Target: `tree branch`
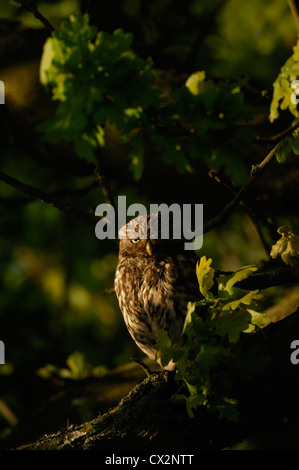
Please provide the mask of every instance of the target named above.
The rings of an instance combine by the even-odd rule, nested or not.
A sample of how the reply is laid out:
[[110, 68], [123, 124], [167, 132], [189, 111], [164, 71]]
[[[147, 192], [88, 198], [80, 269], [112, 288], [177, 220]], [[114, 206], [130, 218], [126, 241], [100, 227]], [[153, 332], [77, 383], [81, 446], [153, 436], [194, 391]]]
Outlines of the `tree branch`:
[[285, 137], [293, 133], [299, 126], [299, 121], [296, 122], [286, 129], [275, 135], [270, 137], [265, 137], [257, 136], [256, 139], [257, 142], [271, 142], [273, 143], [281, 140]]
[[254, 165], [252, 167], [249, 179], [239, 190], [232, 199], [224, 208], [219, 214], [204, 224], [203, 229], [203, 234], [211, 230], [216, 226], [225, 221], [239, 203], [244, 197], [248, 191], [261, 175], [265, 168], [274, 159], [276, 149], [278, 145], [278, 143], [268, 154], [260, 164]]
[[244, 334], [240, 341], [250, 354], [251, 348], [257, 348], [268, 357], [268, 363], [262, 374], [254, 375], [248, 380], [238, 380], [234, 385], [234, 396], [238, 399], [240, 415], [239, 422], [231, 422], [224, 419], [218, 419], [216, 415], [207, 413], [205, 409], [199, 408], [194, 418], [189, 418], [184, 404], [179, 405], [172, 400], [173, 395], [177, 390], [179, 383], [173, 380], [173, 375], [157, 374], [151, 375], [133, 389], [114, 409], [91, 421], [80, 425], [73, 425], [54, 434], [43, 436], [36, 442], [19, 446], [19, 450], [69, 450], [76, 449], [113, 451], [122, 450], [160, 450], [193, 451], [209, 449], [222, 449], [260, 432], [277, 420], [292, 414], [298, 407], [299, 379], [298, 368], [290, 362], [291, 345], [299, 328], [299, 310], [283, 320], [274, 323], [254, 334]]
[[[250, 206], [247, 201], [241, 201], [240, 203], [244, 210], [252, 220], [256, 227], [258, 233], [260, 237], [262, 243], [267, 254], [269, 254], [271, 250], [272, 244], [270, 246], [264, 235], [262, 230], [262, 226], [266, 230], [272, 241], [277, 239], [277, 229], [271, 221], [260, 215], [254, 204], [250, 200]], [[219, 172], [212, 170], [208, 173], [216, 182], [220, 184], [230, 192], [234, 197], [236, 194], [236, 190], [230, 182], [225, 181], [223, 177], [219, 176]]]
[[111, 205], [116, 209], [114, 197], [111, 190], [110, 186], [108, 185], [102, 169], [99, 164], [98, 162], [97, 164], [94, 171], [94, 172], [97, 182], [100, 184], [106, 203]]
[[285, 265], [283, 266], [279, 266], [271, 267], [254, 272], [247, 278], [235, 284], [237, 287], [248, 290], [253, 290], [257, 289], [262, 290], [267, 288], [281, 285], [296, 284], [299, 282], [299, 266], [289, 266]]
[[51, 24], [39, 11], [34, 1], [32, 1], [29, 5], [25, 5], [21, 2], [22, 3], [16, 2], [10, 2], [20, 6], [26, 10], [30, 12], [45, 26], [47, 30], [51, 33], [55, 30], [53, 26]]
[[299, 18], [298, 7], [296, 3], [296, 0], [288, 0], [288, 3], [293, 16], [298, 28], [299, 28]]
[[[278, 145], [282, 139], [289, 135], [295, 130], [299, 127], [299, 121], [298, 121], [280, 133], [268, 138], [257, 137], [257, 140], [260, 141], [278, 142], [275, 146], [268, 154], [263, 160], [260, 164], [252, 166], [252, 167], [249, 179], [239, 190], [234, 196], [233, 198], [218, 215], [211, 219], [204, 225], [203, 230], [203, 234], [213, 229], [217, 225], [225, 221], [239, 203], [241, 201], [242, 201], [247, 192], [260, 176], [265, 168], [272, 160], [275, 155], [276, 150]], [[270, 229], [270, 233], [273, 233], [272, 227], [268, 224], [268, 229]]]
[[22, 182], [12, 177], [1, 171], [0, 172], [0, 180], [12, 187], [20, 191], [30, 197], [34, 199], [48, 204], [60, 210], [61, 212], [69, 214], [73, 217], [81, 221], [88, 226], [94, 228], [94, 219], [90, 216], [83, 213], [59, 197], [55, 197], [47, 194], [38, 188], [32, 186]]

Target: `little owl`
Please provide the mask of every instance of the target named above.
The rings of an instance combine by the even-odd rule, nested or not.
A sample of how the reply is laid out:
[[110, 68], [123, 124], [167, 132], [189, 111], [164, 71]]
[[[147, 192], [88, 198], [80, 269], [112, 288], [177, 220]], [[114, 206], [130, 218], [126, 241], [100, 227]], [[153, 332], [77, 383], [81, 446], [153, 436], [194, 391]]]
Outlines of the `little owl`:
[[[150, 229], [150, 224], [157, 216], [139, 216], [120, 229], [119, 256], [114, 285], [120, 308], [128, 330], [138, 347], [150, 358], [156, 360], [156, 347], [157, 337], [162, 330], [166, 331], [172, 343], [179, 343], [187, 309], [187, 303], [198, 299], [199, 292], [196, 274], [196, 264], [197, 258], [193, 251], [184, 251], [184, 239], [163, 239], [161, 235], [161, 226], [155, 236]], [[171, 370], [175, 368], [175, 364], [171, 361], [165, 368]]]

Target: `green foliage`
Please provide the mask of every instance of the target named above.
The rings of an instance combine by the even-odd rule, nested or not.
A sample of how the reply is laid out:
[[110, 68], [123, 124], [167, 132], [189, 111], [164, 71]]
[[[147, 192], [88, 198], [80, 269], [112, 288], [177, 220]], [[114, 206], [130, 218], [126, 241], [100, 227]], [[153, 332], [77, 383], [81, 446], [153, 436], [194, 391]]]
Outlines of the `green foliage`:
[[234, 184], [242, 184], [247, 178], [247, 170], [241, 155], [250, 151], [256, 132], [245, 123], [253, 113], [254, 108], [246, 103], [242, 89], [246, 86], [246, 80], [236, 81], [223, 81], [207, 78], [205, 71], [198, 71], [191, 75], [178, 95], [176, 104], [179, 115], [183, 117], [185, 124], [192, 132], [192, 141], [190, 145], [190, 152], [193, 157], [198, 157], [204, 160], [210, 168], [217, 170], [224, 167]]
[[288, 3], [280, 0], [271, 0], [271, 5], [268, 1], [260, 0], [252, 0], [248, 2], [242, 2], [242, 8], [239, 0], [231, 0], [223, 3], [217, 19], [219, 26], [207, 37], [207, 46], [215, 62], [211, 64], [209, 72], [220, 77], [233, 77], [248, 76], [253, 78], [255, 82], [266, 88], [271, 85], [276, 74], [288, 53], [289, 45], [293, 43], [297, 33], [296, 25], [290, 12]]
[[[299, 58], [299, 39], [293, 49], [293, 53], [283, 66], [273, 85], [273, 94], [270, 106], [269, 120], [273, 123], [280, 116], [281, 112], [289, 112], [294, 119], [293, 124], [295, 125], [298, 121], [299, 114], [298, 111], [298, 94]], [[284, 138], [278, 145], [275, 151], [277, 161], [280, 163], [284, 163], [289, 155], [292, 154], [299, 155], [299, 139], [297, 129], [292, 134]]]
[[280, 141], [276, 148], [275, 152], [276, 160], [281, 164], [286, 162], [288, 156], [291, 154], [299, 155], [299, 138], [297, 130], [295, 130], [291, 136], [286, 137]]
[[[153, 63], [151, 59], [141, 59], [132, 49], [133, 35], [119, 29], [109, 34], [89, 25], [88, 15], [73, 14], [45, 43], [40, 72], [41, 83], [51, 86], [53, 100], [60, 101], [55, 118], [39, 126], [39, 131], [44, 133], [44, 139], [54, 142], [62, 140], [73, 142], [78, 155], [89, 160], [94, 160], [94, 151], [106, 145], [106, 125], [114, 125], [119, 133], [122, 144], [128, 146], [127, 157], [135, 180], [140, 180], [143, 174], [145, 150], [148, 146], [162, 157], [166, 163], [173, 166], [181, 173], [192, 172], [192, 160], [201, 159], [214, 169], [224, 168], [235, 184], [243, 183], [247, 177], [247, 171], [240, 155], [250, 151], [255, 133], [244, 121], [251, 116], [253, 109], [245, 103], [242, 88], [246, 85], [246, 81], [232, 82], [207, 79], [204, 71], [195, 72], [169, 99], [162, 97], [163, 90], [157, 87], [152, 69]], [[188, 145], [180, 136], [180, 132], [169, 135], [169, 130], [177, 127], [192, 138]]]
[[290, 137], [283, 139], [277, 146], [275, 151], [276, 159], [279, 163], [284, 163], [291, 152], [292, 149], [290, 143]]
[[[71, 16], [69, 21], [64, 22], [46, 42], [41, 67], [41, 81], [51, 86], [53, 90], [53, 99], [60, 101], [56, 117], [49, 122], [42, 124], [39, 128], [40, 132], [45, 132], [45, 139], [56, 142], [60, 140], [73, 141], [77, 152], [80, 156], [92, 161], [94, 149], [105, 146], [105, 136], [104, 127], [107, 122], [116, 126], [121, 135], [123, 142], [127, 142], [133, 130], [141, 128], [144, 118], [144, 112], [150, 107], [160, 102], [157, 91], [152, 88], [154, 78], [151, 72], [152, 63], [150, 59], [144, 59], [138, 58], [131, 48], [133, 35], [120, 29], [111, 34], [104, 32], [97, 32], [96, 28], [89, 25], [89, 19], [87, 15], [83, 16], [78, 13]], [[141, 147], [134, 143], [134, 158], [137, 147]], [[140, 164], [137, 169], [136, 176], [140, 174]]]
[[107, 370], [104, 366], [100, 366], [92, 367], [87, 361], [85, 357], [82, 353], [78, 351], [74, 351], [66, 360], [66, 365], [69, 367], [63, 367], [61, 368], [52, 364], [48, 364], [38, 369], [37, 374], [41, 377], [47, 379], [54, 377], [58, 377], [66, 379], [79, 380], [88, 377], [92, 376], [99, 377], [105, 374]]
[[129, 154], [129, 158], [131, 162], [130, 167], [133, 173], [134, 177], [134, 179], [138, 181], [141, 177], [143, 172], [144, 164], [143, 138], [141, 133], [140, 132], [138, 136], [133, 140], [131, 149]]
[[293, 265], [298, 263], [299, 257], [299, 236], [295, 235], [290, 227], [286, 226], [282, 226], [277, 230], [281, 237], [272, 247], [270, 255], [274, 259], [280, 256], [284, 263], [288, 265]]
[[202, 257], [196, 267], [196, 273], [199, 285], [199, 287], [200, 291], [206, 300], [211, 299], [213, 298], [213, 294], [210, 293], [210, 289], [211, 289], [214, 283], [214, 271], [210, 266], [212, 259], [206, 260], [206, 257]]
[[292, 83], [297, 80], [299, 75], [299, 43], [297, 40], [297, 44], [294, 47], [292, 56], [288, 59], [281, 69], [280, 73], [273, 84], [273, 96], [270, 108], [270, 113], [269, 120], [272, 122], [279, 117], [280, 111], [288, 110], [295, 118], [299, 117], [296, 101], [292, 99], [292, 94], [296, 99], [296, 84]]
[[189, 416], [194, 417], [194, 410], [201, 406], [212, 412], [218, 412], [219, 416], [232, 420], [238, 420], [237, 400], [231, 396], [233, 384], [236, 380], [245, 379], [262, 370], [267, 359], [254, 349], [243, 349], [239, 341], [241, 333], [252, 333], [261, 328], [265, 327], [270, 321], [265, 315], [254, 310], [255, 304], [261, 297], [257, 290], [246, 292], [238, 288], [234, 284], [244, 279], [257, 269], [255, 266], [244, 266], [232, 275], [221, 276], [218, 281], [218, 290], [217, 295], [211, 290], [214, 286], [215, 274], [210, 265], [212, 260], [203, 256], [197, 264], [197, 276], [199, 284], [199, 289], [204, 299], [194, 302], [189, 302], [183, 332], [184, 346], [171, 345], [167, 335], [164, 331], [159, 340], [159, 350], [158, 355], [165, 366], [172, 358], [177, 365], [176, 378], [184, 383], [188, 392], [185, 398]]

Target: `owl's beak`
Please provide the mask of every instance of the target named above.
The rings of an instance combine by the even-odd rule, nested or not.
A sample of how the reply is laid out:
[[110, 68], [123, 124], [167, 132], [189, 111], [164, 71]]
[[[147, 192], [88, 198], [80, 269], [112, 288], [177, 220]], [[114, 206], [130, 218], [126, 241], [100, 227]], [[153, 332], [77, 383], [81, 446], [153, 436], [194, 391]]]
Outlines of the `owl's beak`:
[[151, 256], [152, 256], [153, 251], [152, 250], [152, 246], [150, 242], [151, 241], [147, 241], [146, 246], [146, 251], [150, 257]]

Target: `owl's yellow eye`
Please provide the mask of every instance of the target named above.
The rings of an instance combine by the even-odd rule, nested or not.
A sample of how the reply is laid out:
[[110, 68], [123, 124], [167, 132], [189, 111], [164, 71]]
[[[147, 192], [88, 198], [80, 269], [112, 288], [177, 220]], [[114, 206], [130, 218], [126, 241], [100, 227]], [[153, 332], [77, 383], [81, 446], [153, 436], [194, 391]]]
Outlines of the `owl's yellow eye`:
[[130, 242], [136, 244], [140, 242], [140, 239], [133, 239], [129, 240], [132, 241]]

